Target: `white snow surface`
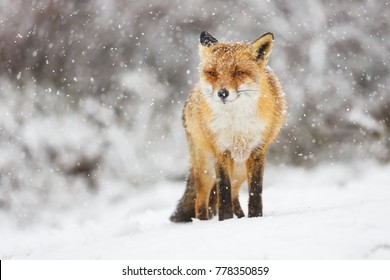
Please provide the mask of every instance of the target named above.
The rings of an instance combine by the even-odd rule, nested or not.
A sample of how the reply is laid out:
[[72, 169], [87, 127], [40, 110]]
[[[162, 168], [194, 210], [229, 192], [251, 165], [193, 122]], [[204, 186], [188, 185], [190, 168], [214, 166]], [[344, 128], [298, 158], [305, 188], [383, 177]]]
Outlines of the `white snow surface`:
[[[351, 165], [327, 164], [311, 169], [282, 166], [267, 166], [266, 170], [263, 196], [264, 204], [264, 217], [235, 219], [220, 222], [216, 217], [209, 221], [196, 221], [186, 224], [173, 224], [168, 219], [184, 190], [185, 182], [164, 181], [155, 185], [132, 188], [119, 187], [105, 188], [94, 194], [86, 192], [78, 195], [71, 207], [41, 206], [39, 213], [33, 219], [22, 222], [9, 213], [4, 212], [0, 213], [0, 259], [390, 259], [390, 167], [368, 162]], [[241, 195], [241, 202], [245, 212], [248, 194], [244, 186]]]

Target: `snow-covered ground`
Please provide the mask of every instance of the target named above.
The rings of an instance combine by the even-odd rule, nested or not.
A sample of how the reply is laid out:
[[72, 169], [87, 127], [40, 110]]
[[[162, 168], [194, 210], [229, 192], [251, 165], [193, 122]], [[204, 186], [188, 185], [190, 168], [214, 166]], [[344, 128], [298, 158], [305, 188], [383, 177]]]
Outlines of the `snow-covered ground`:
[[[57, 208], [43, 206], [32, 221], [22, 223], [7, 212], [0, 213], [0, 259], [390, 259], [390, 165], [384, 166], [368, 162], [352, 165], [324, 165], [308, 170], [289, 167], [270, 167], [266, 168], [264, 195], [264, 217], [255, 219], [241, 218], [220, 222], [216, 219], [209, 221], [197, 221], [187, 224], [173, 224], [168, 219], [184, 189], [184, 182], [175, 182], [165, 181], [153, 186], [130, 188], [111, 188], [106, 187], [96, 194], [78, 194], [73, 207]], [[243, 189], [240, 200], [246, 211], [247, 191]]]

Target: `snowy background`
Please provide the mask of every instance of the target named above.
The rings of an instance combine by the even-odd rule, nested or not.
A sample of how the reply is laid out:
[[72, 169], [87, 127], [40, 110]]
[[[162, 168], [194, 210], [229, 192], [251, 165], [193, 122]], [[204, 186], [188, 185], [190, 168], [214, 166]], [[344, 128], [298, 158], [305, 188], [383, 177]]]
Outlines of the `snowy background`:
[[[390, 164], [390, 67], [390, 4], [386, 1], [288, 1], [218, 1], [32, 0], [0, 0], [0, 258], [297, 258], [390, 258]], [[278, 75], [288, 100], [288, 118], [280, 136], [269, 152], [264, 194], [265, 215], [263, 219], [199, 222], [188, 225], [170, 224], [168, 219], [184, 189], [184, 181], [188, 168], [186, 144], [181, 124], [181, 110], [189, 91], [197, 80], [199, 33], [205, 29], [222, 41], [252, 41], [267, 31], [275, 34], [275, 45], [269, 64]], [[212, 238], [223, 233], [229, 234], [219, 241]], [[246, 205], [247, 194], [243, 189], [242, 206]], [[250, 238], [260, 240], [254, 246]], [[237, 242], [231, 246], [231, 235]]]

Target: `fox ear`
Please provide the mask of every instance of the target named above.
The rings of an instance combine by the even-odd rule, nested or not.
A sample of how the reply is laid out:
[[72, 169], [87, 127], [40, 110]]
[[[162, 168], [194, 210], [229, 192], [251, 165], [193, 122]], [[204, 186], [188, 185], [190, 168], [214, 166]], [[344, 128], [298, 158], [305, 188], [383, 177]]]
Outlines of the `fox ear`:
[[273, 45], [274, 37], [272, 33], [266, 33], [259, 38], [257, 39], [249, 45], [251, 53], [254, 55], [257, 61], [267, 63], [272, 50]]
[[202, 31], [200, 35], [200, 42], [203, 46], [207, 46], [208, 47], [217, 43], [218, 43], [218, 40], [211, 35], [211, 34], [206, 31]]

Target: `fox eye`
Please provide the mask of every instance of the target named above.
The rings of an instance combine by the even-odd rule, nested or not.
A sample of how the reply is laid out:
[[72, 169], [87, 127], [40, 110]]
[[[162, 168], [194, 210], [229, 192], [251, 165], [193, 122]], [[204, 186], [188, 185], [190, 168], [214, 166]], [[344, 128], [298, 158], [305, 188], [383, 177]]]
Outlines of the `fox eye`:
[[234, 74], [235, 77], [243, 75], [245, 73], [242, 71], [236, 71]]
[[209, 71], [208, 74], [214, 77], [218, 76], [217, 75], [217, 73], [213, 71]]

